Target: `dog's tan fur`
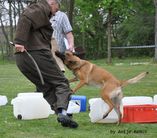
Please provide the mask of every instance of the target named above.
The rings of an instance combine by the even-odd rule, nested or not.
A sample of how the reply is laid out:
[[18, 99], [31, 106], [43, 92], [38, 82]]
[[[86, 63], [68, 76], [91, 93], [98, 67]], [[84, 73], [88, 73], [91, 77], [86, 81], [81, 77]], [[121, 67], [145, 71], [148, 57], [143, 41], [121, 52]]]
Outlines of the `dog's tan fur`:
[[65, 53], [65, 57], [64, 64], [71, 70], [72, 70], [75, 76], [74, 78], [69, 80], [71, 82], [77, 81], [78, 80], [80, 81], [78, 85], [73, 90], [74, 93], [83, 86], [86, 85], [92, 85], [97, 86], [101, 88], [101, 96], [104, 101], [109, 105], [109, 111], [105, 114], [104, 114], [103, 118], [107, 117], [107, 115], [112, 111], [113, 107], [117, 113], [118, 113], [119, 117], [118, 125], [120, 122], [121, 116], [120, 107], [119, 109], [120, 105], [123, 95], [122, 92], [122, 87], [127, 85], [128, 84], [136, 83], [137, 82], [144, 77], [147, 73], [148, 72], [144, 72], [131, 79], [124, 81], [118, 80], [117, 78], [107, 71], [106, 70], [99, 67], [94, 64], [93, 64], [86, 60], [83, 60], [76, 56], [71, 52], [70, 51], [66, 51]]

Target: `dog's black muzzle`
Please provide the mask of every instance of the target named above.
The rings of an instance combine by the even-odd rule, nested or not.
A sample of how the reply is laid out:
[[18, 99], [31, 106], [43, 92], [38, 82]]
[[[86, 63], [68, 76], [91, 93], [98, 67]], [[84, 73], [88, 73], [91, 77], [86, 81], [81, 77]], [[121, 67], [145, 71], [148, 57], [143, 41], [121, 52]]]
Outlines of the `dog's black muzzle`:
[[55, 51], [55, 55], [60, 58], [63, 62], [63, 64], [65, 60], [65, 56], [64, 53], [58, 52], [60, 51]]

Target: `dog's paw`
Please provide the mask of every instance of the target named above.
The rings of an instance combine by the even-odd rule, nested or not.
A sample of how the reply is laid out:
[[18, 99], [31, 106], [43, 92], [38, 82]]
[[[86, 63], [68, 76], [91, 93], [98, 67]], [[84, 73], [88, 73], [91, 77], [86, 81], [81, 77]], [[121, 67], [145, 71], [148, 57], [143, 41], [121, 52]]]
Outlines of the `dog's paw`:
[[76, 91], [72, 90], [72, 94], [76, 93], [74, 92]]
[[76, 91], [72, 89], [71, 88], [71, 92], [73, 95]]
[[117, 126], [119, 126], [121, 124], [121, 120], [118, 120], [117, 122]]

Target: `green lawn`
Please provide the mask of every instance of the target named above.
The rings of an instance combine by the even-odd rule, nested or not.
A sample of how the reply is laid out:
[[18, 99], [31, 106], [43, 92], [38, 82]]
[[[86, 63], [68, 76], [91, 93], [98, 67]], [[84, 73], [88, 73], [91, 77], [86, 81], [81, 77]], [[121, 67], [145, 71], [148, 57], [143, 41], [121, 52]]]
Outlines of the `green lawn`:
[[[64, 128], [57, 123], [55, 115], [50, 115], [48, 119], [32, 120], [28, 121], [18, 120], [13, 116], [13, 108], [10, 102], [18, 93], [25, 92], [32, 92], [35, 90], [35, 86], [24, 77], [19, 71], [14, 63], [8, 63], [0, 62], [0, 95], [7, 95], [9, 103], [5, 106], [0, 106], [0, 138], [114, 138], [112, 137], [121, 138], [140, 138], [138, 137], [147, 138], [153, 138], [157, 137], [157, 123], [141, 124], [132, 124], [122, 123], [119, 127], [115, 124], [94, 124], [90, 122], [89, 113], [88, 111], [77, 114], [74, 115], [74, 119], [79, 123], [79, 128], [75, 129]], [[100, 60], [90, 61], [106, 69], [111, 72], [120, 79], [128, 79], [134, 76], [143, 71], [148, 71], [149, 75], [138, 83], [128, 86], [123, 89], [124, 96], [154, 96], [157, 92], [157, 64], [153, 64], [151, 59], [137, 59], [139, 60], [131, 59], [125, 60], [113, 60], [113, 65], [107, 65], [104, 60]], [[87, 99], [92, 98], [99, 97], [99, 90], [93, 87], [85, 86], [76, 93], [78, 95], [83, 95], [87, 96]], [[130, 65], [131, 62], [141, 62], [143, 63], [146, 62], [150, 64]], [[72, 76], [71, 72], [67, 71], [66, 75], [68, 78]], [[70, 87], [74, 87], [77, 83], [73, 83]]]

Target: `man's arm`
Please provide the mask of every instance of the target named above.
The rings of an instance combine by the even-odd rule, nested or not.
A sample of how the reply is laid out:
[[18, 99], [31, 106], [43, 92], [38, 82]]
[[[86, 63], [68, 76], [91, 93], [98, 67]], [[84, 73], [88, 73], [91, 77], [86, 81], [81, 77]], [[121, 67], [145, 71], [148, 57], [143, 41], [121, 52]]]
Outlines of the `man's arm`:
[[69, 46], [68, 44], [69, 48], [68, 47], [69, 50], [74, 52], [74, 37], [72, 32], [70, 32], [66, 34], [66, 36]]
[[16, 44], [22, 45], [26, 45], [27, 41], [28, 41], [28, 37], [30, 32], [31, 25], [31, 21], [26, 17], [25, 16], [21, 16], [19, 19], [18, 24], [16, 30], [14, 42]]
[[27, 17], [23, 16], [22, 15], [19, 19], [18, 24], [16, 29], [15, 38], [14, 40], [16, 52], [24, 52], [26, 50], [24, 46], [25, 46], [28, 40], [28, 38], [31, 26], [31, 22]]
[[63, 20], [62, 19], [63, 30], [66, 35], [66, 38], [68, 42], [68, 45], [69, 49], [68, 47], [69, 50], [74, 52], [74, 37], [72, 31], [73, 30], [67, 15], [64, 13]]

